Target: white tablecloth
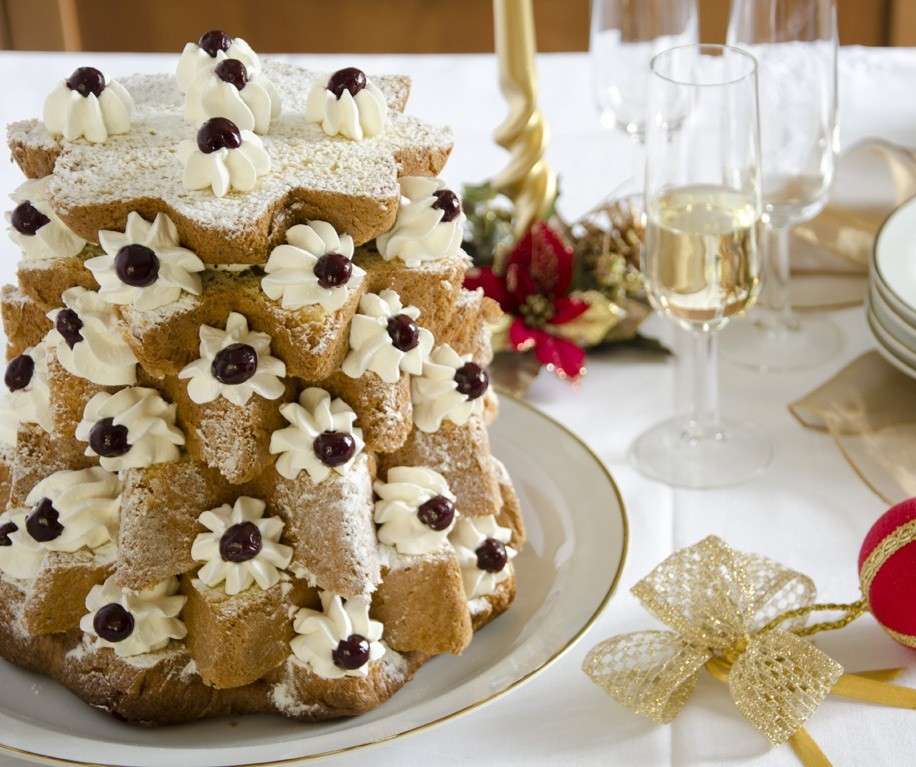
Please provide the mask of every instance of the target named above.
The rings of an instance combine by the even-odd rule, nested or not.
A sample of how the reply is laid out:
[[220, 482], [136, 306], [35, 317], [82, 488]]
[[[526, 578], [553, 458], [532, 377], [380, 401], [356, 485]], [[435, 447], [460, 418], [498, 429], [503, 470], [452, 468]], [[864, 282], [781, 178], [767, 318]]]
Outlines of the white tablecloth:
[[[674, 550], [715, 532], [737, 547], [770, 556], [815, 578], [824, 599], [845, 601], [857, 598], [856, 555], [865, 531], [885, 507], [856, 477], [827, 436], [802, 430], [785, 406], [871, 345], [861, 310], [848, 310], [834, 316], [846, 335], [842, 356], [821, 368], [801, 373], [763, 376], [722, 364], [722, 388], [725, 411], [754, 418], [776, 447], [773, 465], [762, 478], [737, 488], [709, 492], [675, 491], [642, 478], [626, 464], [626, 448], [638, 433], [671, 410], [674, 377], [672, 364], [626, 351], [594, 357], [578, 391], [544, 373], [531, 389], [530, 400], [580, 434], [611, 467], [630, 511], [631, 544], [627, 566], [616, 597], [581, 644], [532, 682], [495, 703], [441, 727], [401, 741], [331, 760], [338, 767], [363, 767], [367, 763], [405, 767], [460, 764], [501, 765], [797, 765], [789, 747], [773, 748], [738, 715], [722, 686], [704, 679], [684, 712], [671, 727], [657, 727], [630, 714], [611, 701], [578, 670], [586, 649], [610, 634], [648, 627], [652, 622], [629, 594], [630, 586]], [[391, 56], [295, 56], [303, 64], [325, 70], [356, 63], [371, 71], [406, 72], [415, 79], [410, 110], [422, 117], [454, 126], [457, 146], [444, 176], [455, 186], [487, 177], [504, 163], [504, 154], [491, 141], [491, 131], [504, 115], [493, 56]], [[584, 211], [632, 173], [629, 139], [600, 130], [591, 98], [587, 57], [578, 53], [540, 57], [541, 103], [553, 132], [548, 157], [561, 176], [563, 212], [572, 217]], [[916, 144], [916, 50], [852, 49], [841, 51], [840, 92], [843, 144], [876, 135], [906, 144]], [[829, 699], [814, 716], [808, 729], [839, 765], [904, 765], [916, 762], [914, 714]], [[112, 75], [170, 70], [176, 57], [156, 55], [37, 54], [1, 53], [0, 58], [0, 124], [40, 113], [43, 95], [78, 64], [96, 64]], [[889, 640], [869, 616], [842, 631], [824, 635], [819, 644], [851, 670], [913, 664], [914, 655]], [[21, 180], [14, 165], [0, 165], [0, 194], [10, 192]], [[16, 252], [7, 245], [0, 260], [0, 281], [12, 281]], [[669, 329], [654, 319], [649, 331], [664, 335]], [[903, 681], [916, 686], [916, 673], [909, 672]], [[0, 767], [14, 764], [0, 756]]]

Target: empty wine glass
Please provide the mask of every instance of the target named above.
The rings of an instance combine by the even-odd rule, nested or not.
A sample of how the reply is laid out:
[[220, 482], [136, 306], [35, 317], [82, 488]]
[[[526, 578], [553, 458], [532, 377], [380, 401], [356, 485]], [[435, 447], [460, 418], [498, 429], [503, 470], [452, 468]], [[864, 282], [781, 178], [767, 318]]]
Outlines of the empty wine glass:
[[602, 123], [609, 128], [618, 128], [641, 140], [645, 132], [649, 67], [652, 57], [665, 49], [698, 42], [698, 18], [696, 0], [592, 0], [591, 17], [590, 53], [593, 88]]
[[837, 33], [835, 0], [733, 0], [727, 42], [752, 54], [758, 61], [761, 119], [763, 219], [766, 233], [766, 282], [762, 307], [755, 310], [752, 321], [734, 324], [723, 338], [723, 353], [730, 360], [759, 369], [790, 370], [818, 365], [837, 355], [843, 342], [838, 327], [826, 317], [796, 314], [791, 306], [789, 235], [790, 227], [813, 217], [825, 206], [833, 179], [837, 144]]
[[673, 485], [700, 488], [716, 487], [743, 481], [764, 470], [771, 458], [770, 443], [743, 424], [722, 419], [718, 409], [716, 333], [755, 301], [759, 284], [757, 226], [761, 211], [759, 164], [760, 160], [756, 65], [750, 54], [728, 46], [692, 45], [664, 51], [652, 59], [648, 91], [645, 195], [647, 219], [646, 243], [642, 250], [642, 266], [650, 299], [657, 309], [687, 330], [693, 343], [691, 409], [688, 415], [674, 417], [649, 429], [634, 442], [630, 455], [637, 468], [647, 475]]

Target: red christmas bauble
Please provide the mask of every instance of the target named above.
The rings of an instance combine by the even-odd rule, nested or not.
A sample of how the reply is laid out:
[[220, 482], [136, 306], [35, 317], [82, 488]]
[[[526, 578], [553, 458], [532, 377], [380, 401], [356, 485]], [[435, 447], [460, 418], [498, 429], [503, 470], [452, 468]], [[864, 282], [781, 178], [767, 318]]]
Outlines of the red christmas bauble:
[[859, 555], [858, 568], [862, 591], [875, 618], [895, 640], [911, 648], [916, 648], [916, 497], [892, 507], [876, 521], [864, 539]]

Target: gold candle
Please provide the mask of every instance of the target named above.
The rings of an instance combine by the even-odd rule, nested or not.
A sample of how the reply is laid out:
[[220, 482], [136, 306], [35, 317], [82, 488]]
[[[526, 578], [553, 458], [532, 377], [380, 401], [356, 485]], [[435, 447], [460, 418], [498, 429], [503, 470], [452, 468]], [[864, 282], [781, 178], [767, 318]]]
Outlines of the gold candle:
[[532, 0], [494, 0], [495, 48], [499, 63], [501, 89], [509, 105], [509, 114], [494, 133], [495, 141], [510, 152], [510, 159], [505, 168], [490, 181], [493, 187], [514, 201], [513, 223], [517, 234], [523, 233], [533, 221], [546, 215], [556, 194], [556, 177], [544, 158], [549, 135], [548, 127], [537, 105], [538, 86], [535, 64], [535, 39]]

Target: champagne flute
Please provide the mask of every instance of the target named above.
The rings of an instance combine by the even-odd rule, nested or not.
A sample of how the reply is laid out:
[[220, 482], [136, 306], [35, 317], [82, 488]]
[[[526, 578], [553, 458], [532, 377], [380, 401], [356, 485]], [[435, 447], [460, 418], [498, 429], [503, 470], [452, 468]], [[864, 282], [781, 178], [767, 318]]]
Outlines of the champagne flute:
[[650, 61], [654, 55], [669, 48], [698, 42], [698, 17], [696, 0], [592, 0], [590, 23], [590, 55], [593, 89], [602, 124], [609, 128], [620, 129], [641, 141], [645, 133], [646, 97]]
[[693, 344], [691, 412], [663, 421], [642, 434], [631, 447], [631, 459], [642, 473], [672, 485], [708, 489], [741, 482], [763, 471], [773, 454], [768, 441], [743, 424], [721, 419], [718, 406], [716, 332], [754, 303], [759, 285], [757, 226], [761, 211], [759, 162], [760, 158], [756, 65], [754, 57], [733, 47], [714, 45], [690, 45], [664, 51], [653, 58], [648, 88], [647, 152], [645, 194], [647, 218], [646, 242], [642, 252], [642, 267], [653, 306], [688, 331]]
[[839, 328], [826, 317], [796, 314], [791, 306], [789, 228], [813, 217], [825, 206], [833, 179], [837, 144], [837, 29], [835, 0], [733, 0], [727, 42], [752, 54], [758, 61], [761, 119], [763, 221], [766, 233], [766, 280], [763, 307], [754, 311], [752, 322], [736, 323], [723, 337], [723, 353], [729, 360], [763, 370], [792, 370], [819, 365], [837, 355], [843, 343]]

